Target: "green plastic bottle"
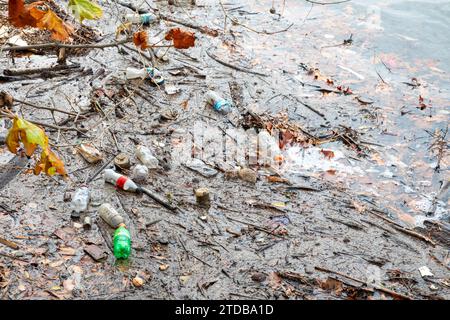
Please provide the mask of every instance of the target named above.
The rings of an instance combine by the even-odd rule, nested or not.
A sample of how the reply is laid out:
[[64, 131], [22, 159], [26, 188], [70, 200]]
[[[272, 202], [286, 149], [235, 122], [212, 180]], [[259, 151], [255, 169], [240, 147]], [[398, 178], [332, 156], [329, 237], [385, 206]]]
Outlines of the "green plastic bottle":
[[129, 232], [126, 228], [125, 224], [121, 223], [114, 233], [113, 241], [114, 249], [114, 256], [118, 259], [126, 259], [129, 257], [131, 250], [131, 237]]

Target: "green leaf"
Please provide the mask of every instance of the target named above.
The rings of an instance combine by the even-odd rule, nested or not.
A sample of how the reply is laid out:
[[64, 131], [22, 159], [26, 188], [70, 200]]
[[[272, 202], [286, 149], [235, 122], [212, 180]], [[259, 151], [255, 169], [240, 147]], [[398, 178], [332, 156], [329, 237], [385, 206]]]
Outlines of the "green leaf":
[[84, 19], [93, 20], [101, 18], [103, 14], [102, 8], [96, 4], [88, 0], [69, 0], [69, 10], [82, 22]]

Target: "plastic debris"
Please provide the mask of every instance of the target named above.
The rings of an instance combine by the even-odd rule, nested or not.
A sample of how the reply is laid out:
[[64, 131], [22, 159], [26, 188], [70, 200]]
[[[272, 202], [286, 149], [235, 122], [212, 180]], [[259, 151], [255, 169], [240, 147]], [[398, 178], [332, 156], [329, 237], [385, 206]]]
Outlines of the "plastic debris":
[[431, 271], [427, 266], [423, 266], [419, 268], [419, 271], [422, 277], [426, 277], [430, 276], [431, 277], [435, 275], [431, 272]]
[[126, 14], [124, 17], [125, 22], [129, 22], [135, 24], [139, 24], [148, 25], [153, 23], [157, 21], [158, 20], [156, 16], [150, 13], [146, 13], [144, 14]]
[[204, 207], [209, 207], [210, 205], [210, 194], [208, 188], [199, 188], [195, 190], [195, 192], [196, 200], [198, 205]]
[[164, 83], [164, 78], [162, 77], [162, 73], [156, 68], [149, 67], [140, 69], [130, 67], [126, 69], [126, 79], [150, 79], [154, 84], [161, 85]]
[[90, 198], [90, 191], [88, 187], [81, 187], [75, 191], [74, 195], [71, 202], [71, 208], [75, 213], [72, 214], [72, 217], [79, 217], [81, 212], [83, 212], [87, 210]]
[[98, 212], [100, 217], [113, 228], [117, 228], [120, 224], [124, 223], [124, 220], [122, 216], [108, 203], [104, 203], [99, 207]]
[[113, 240], [114, 256], [118, 259], [127, 259], [129, 256], [131, 252], [131, 238], [130, 234], [125, 225], [122, 222], [116, 230], [114, 234]]
[[120, 170], [126, 169], [130, 169], [131, 165], [130, 160], [127, 154], [123, 153], [121, 153], [117, 155], [114, 160], [114, 164], [117, 169], [122, 169]]
[[150, 149], [144, 146], [141, 145], [136, 148], [136, 156], [147, 168], [152, 169], [158, 168], [159, 160], [155, 157]]
[[140, 165], [138, 164], [133, 168], [132, 177], [134, 181], [141, 183], [145, 182], [148, 176], [149, 172], [148, 167], [144, 165]]
[[117, 173], [111, 169], [106, 169], [104, 172], [104, 178], [106, 182], [110, 183], [123, 190], [132, 192], [136, 192], [139, 188], [132, 180], [125, 176]]
[[76, 149], [85, 160], [90, 163], [95, 163], [100, 161], [104, 158], [103, 157], [102, 153], [91, 144], [80, 144]]
[[213, 91], [208, 91], [206, 94], [206, 98], [207, 102], [213, 106], [214, 110], [215, 110], [221, 113], [226, 114], [231, 112], [232, 104], [227, 100], [221, 97], [217, 92]]
[[212, 177], [214, 176], [219, 172], [213, 168], [212, 168], [205, 164], [202, 160], [195, 158], [193, 159], [188, 161], [185, 165], [192, 170], [197, 172], [206, 177]]

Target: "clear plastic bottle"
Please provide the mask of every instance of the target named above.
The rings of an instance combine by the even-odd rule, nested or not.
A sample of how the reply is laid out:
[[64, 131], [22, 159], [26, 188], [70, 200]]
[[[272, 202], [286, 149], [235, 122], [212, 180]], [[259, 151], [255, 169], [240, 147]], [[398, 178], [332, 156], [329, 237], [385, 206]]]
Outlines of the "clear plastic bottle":
[[231, 108], [232, 106], [230, 102], [220, 96], [217, 92], [211, 90], [207, 92], [205, 97], [206, 97], [207, 102], [212, 105], [215, 110], [221, 113], [226, 114], [230, 112], [231, 112]]
[[99, 207], [98, 212], [100, 217], [111, 226], [111, 227], [116, 228], [122, 223], [124, 223], [124, 220], [122, 216], [108, 203], [104, 203]]
[[152, 169], [158, 168], [158, 163], [159, 163], [158, 159], [154, 156], [150, 149], [144, 146], [141, 145], [136, 148], [136, 156], [147, 168]]
[[157, 16], [150, 13], [140, 14], [133, 13], [135, 14], [126, 14], [124, 17], [125, 22], [129, 22], [134, 24], [138, 24], [140, 23], [144, 25], [148, 25], [157, 21]]
[[126, 79], [139, 79], [137, 78], [144, 79], [149, 79], [154, 83], [158, 85], [162, 85], [164, 82], [164, 78], [162, 77], [162, 73], [156, 68], [148, 67], [139, 69], [131, 67], [126, 68]]
[[284, 158], [278, 144], [278, 142], [267, 130], [261, 130], [258, 135], [258, 156], [260, 164], [269, 165], [282, 162]]
[[133, 174], [132, 178], [137, 182], [145, 182], [148, 176], [149, 170], [147, 166], [137, 164], [133, 169], [132, 175]]
[[87, 210], [90, 198], [90, 192], [88, 188], [89, 187], [81, 187], [75, 191], [74, 195], [71, 202], [71, 209], [77, 213], [79, 213], [83, 212]]
[[126, 191], [134, 192], [138, 191], [139, 188], [132, 180], [125, 176], [118, 173], [111, 169], [106, 169], [104, 172], [104, 177], [105, 181], [114, 185], [117, 187]]

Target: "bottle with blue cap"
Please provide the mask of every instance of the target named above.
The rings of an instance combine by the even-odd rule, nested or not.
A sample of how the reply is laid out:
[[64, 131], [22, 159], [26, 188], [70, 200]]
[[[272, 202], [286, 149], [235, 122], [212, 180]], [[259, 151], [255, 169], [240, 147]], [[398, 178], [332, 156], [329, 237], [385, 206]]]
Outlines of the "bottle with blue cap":
[[229, 101], [221, 97], [217, 92], [211, 90], [206, 93], [206, 99], [208, 103], [212, 105], [215, 110], [221, 113], [226, 114], [230, 113], [232, 105]]
[[125, 22], [136, 24], [140, 23], [144, 25], [148, 25], [157, 21], [157, 17], [155, 15], [148, 13], [144, 13], [146, 14], [126, 14], [124, 18]]
[[164, 83], [164, 79], [161, 72], [156, 68], [150, 67], [139, 69], [138, 69], [130, 67], [126, 69], [126, 78], [129, 79], [139, 79], [137, 78], [145, 79], [147, 78], [151, 80], [154, 84], [161, 85]]

